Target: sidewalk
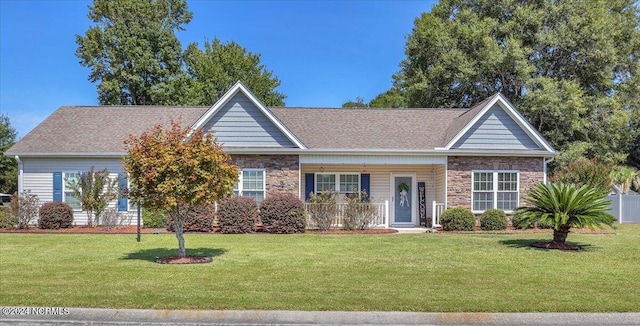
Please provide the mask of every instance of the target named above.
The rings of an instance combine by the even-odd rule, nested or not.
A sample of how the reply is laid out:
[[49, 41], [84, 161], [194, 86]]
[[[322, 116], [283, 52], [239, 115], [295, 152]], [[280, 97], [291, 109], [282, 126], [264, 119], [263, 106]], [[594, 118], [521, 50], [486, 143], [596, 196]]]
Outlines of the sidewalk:
[[405, 312], [350, 312], [268, 311], [249, 310], [245, 311], [163, 310], [112, 309], [76, 308], [63, 308], [53, 311], [34, 310], [30, 312], [28, 308], [2, 307], [0, 318], [0, 325], [170, 325], [471, 325], [561, 325], [565, 326], [580, 325], [592, 326], [601, 325], [640, 325], [640, 313], [427, 313]]

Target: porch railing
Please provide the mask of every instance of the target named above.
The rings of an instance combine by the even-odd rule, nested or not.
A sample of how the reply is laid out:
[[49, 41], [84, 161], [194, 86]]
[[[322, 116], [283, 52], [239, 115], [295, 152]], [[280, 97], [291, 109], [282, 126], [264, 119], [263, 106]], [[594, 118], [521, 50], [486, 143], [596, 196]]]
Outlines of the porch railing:
[[[389, 201], [385, 201], [384, 203], [369, 203], [357, 204], [360, 205], [366, 205], [373, 206], [375, 211], [373, 219], [371, 223], [370, 222], [370, 227], [382, 227], [386, 228], [389, 227]], [[348, 204], [346, 203], [337, 203], [337, 214], [332, 223], [332, 227], [341, 227], [343, 224], [346, 209]], [[309, 208], [313, 205], [329, 205], [331, 204], [315, 203], [305, 203], [305, 208], [307, 212], [307, 226], [313, 228], [317, 227], [313, 221], [311, 217], [310, 210]]]
[[445, 209], [445, 204], [443, 203], [437, 203], [436, 201], [432, 201], [432, 227], [434, 228], [439, 227], [441, 226], [440, 222], [440, 218], [442, 214]]

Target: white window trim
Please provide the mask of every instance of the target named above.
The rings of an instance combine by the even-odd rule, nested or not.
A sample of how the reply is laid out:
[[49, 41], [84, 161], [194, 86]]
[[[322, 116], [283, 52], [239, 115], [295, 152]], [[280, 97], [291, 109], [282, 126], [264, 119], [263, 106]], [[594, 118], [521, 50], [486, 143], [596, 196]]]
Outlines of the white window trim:
[[[474, 202], [474, 194], [476, 191], [474, 190], [475, 180], [475, 173], [493, 173], [493, 182], [492, 186], [493, 198], [493, 208], [498, 209], [497, 205], [498, 203], [498, 198], [497, 194], [500, 192], [506, 192], [511, 193], [515, 191], [498, 191], [498, 173], [515, 173], [517, 178], [516, 183], [517, 202], [516, 207], [518, 207], [520, 203], [520, 170], [472, 170], [471, 187], [471, 208], [473, 213], [480, 214], [486, 211], [482, 210], [473, 210]], [[505, 210], [505, 213], [513, 213], [515, 210]], [[477, 191], [480, 192], [487, 192], [485, 191]]]
[[350, 192], [343, 192], [339, 189], [340, 187], [340, 176], [343, 175], [357, 175], [358, 185], [358, 191], [359, 193], [362, 189], [361, 180], [361, 173], [357, 172], [316, 172], [314, 176], [314, 193], [318, 193], [317, 185], [318, 179], [318, 175], [335, 175], [336, 185], [336, 189], [334, 190], [338, 193], [344, 194], [348, 194]]
[[79, 198], [78, 201], [80, 203], [80, 207], [76, 208], [71, 206], [71, 205], [66, 202], [67, 192], [67, 178], [68, 174], [74, 174], [79, 176], [79, 172], [62, 172], [62, 183], [63, 181], [62, 188], [62, 202], [68, 205], [72, 208], [74, 212], [81, 212], [82, 210], [82, 203], [81, 205]]
[[[233, 189], [238, 191], [238, 196], [243, 196], [243, 180], [244, 172], [256, 172], [254, 171], [262, 172], [263, 177], [262, 179], [263, 183], [262, 185], [263, 199], [266, 198], [267, 194], [266, 187], [266, 169], [262, 168], [245, 168], [239, 170], [238, 173], [239, 178], [238, 179], [238, 185], [237, 189]], [[257, 191], [255, 190], [246, 190], [249, 191]]]

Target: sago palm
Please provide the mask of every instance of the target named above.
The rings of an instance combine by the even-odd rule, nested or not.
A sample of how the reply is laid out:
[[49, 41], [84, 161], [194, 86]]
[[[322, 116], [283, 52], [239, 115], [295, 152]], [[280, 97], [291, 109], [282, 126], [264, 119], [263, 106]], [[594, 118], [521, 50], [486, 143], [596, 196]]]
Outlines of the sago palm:
[[619, 166], [611, 172], [611, 176], [613, 181], [619, 189], [622, 194], [627, 194], [634, 185], [637, 190], [639, 186], [640, 171], [633, 167], [629, 166]]
[[554, 227], [553, 243], [564, 244], [571, 227], [579, 228], [588, 227], [592, 229], [596, 227], [601, 228], [605, 225], [611, 226], [616, 219], [607, 212], [609, 204], [604, 193], [588, 186], [577, 187], [573, 185], [563, 184], [553, 184], [549, 185], [539, 184], [529, 189], [528, 196], [523, 199], [527, 206], [519, 207], [516, 211], [530, 221], [536, 221], [540, 223], [548, 223]]

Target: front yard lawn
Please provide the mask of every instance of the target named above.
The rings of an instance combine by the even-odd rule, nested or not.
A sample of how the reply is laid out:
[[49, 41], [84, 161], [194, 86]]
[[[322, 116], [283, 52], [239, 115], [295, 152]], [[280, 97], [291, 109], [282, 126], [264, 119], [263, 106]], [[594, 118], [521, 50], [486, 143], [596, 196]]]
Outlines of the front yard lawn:
[[118, 308], [185, 309], [334, 310], [361, 311], [490, 312], [640, 312], [640, 225], [619, 225], [615, 235], [570, 234], [568, 241], [583, 246], [584, 250], [575, 252], [552, 251], [530, 248], [529, 243], [551, 239], [551, 233], [535, 234], [458, 234], [302, 235], [202, 235], [186, 234], [187, 255], [200, 254], [215, 256], [213, 263], [196, 265], [162, 265], [152, 262], [157, 257], [177, 254], [177, 242], [172, 234], [143, 234], [141, 243], [135, 242], [135, 235], [91, 234], [0, 234], [0, 306], [91, 307]]

